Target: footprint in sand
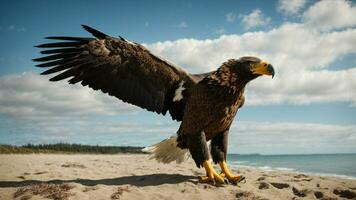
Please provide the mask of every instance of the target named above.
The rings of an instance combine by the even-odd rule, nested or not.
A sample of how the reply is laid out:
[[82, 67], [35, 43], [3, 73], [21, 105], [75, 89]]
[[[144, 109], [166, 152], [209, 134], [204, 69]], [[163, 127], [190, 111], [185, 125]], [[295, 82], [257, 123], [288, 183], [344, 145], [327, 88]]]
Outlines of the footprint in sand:
[[259, 185], [259, 187], [258, 187], [260, 190], [269, 189], [269, 184], [265, 182], [261, 182]]
[[256, 180], [258, 181], [262, 181], [266, 179], [266, 177], [260, 177]]
[[289, 188], [289, 184], [285, 183], [269, 183], [276, 188], [280, 189]]
[[319, 191], [315, 191], [314, 194], [314, 196], [318, 199], [320, 199], [324, 197], [324, 194], [323, 193]]
[[346, 190], [340, 189], [334, 189], [333, 193], [338, 196], [343, 198], [352, 199], [356, 198], [356, 193], [350, 190], [344, 189]]
[[241, 192], [237, 192], [236, 195], [235, 195], [237, 199], [253, 199], [264, 200], [266, 199], [259, 197], [261, 196], [257, 196], [253, 193], [252, 192], [240, 191]]

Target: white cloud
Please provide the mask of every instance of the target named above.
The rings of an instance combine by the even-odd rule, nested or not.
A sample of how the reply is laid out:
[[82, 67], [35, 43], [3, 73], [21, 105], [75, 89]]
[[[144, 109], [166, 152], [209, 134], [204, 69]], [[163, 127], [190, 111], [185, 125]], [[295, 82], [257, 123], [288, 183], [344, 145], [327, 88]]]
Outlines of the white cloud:
[[356, 74], [355, 68], [338, 71], [327, 71], [328, 65], [345, 55], [356, 53], [356, 29], [349, 29], [341, 31], [329, 32], [320, 32], [310, 29], [302, 24], [294, 24], [286, 23], [281, 26], [265, 32], [250, 32], [240, 35], [224, 35], [216, 39], [196, 40], [198, 39], [181, 39], [174, 41], [168, 41], [149, 44], [148, 48], [154, 52], [175, 62], [184, 67], [189, 71], [195, 73], [201, 73], [215, 69], [228, 59], [249, 55], [257, 56], [263, 59], [270, 61], [274, 66], [276, 70], [276, 77], [272, 80], [265, 78], [260, 78], [253, 81], [248, 87], [246, 105], [293, 104], [302, 104], [326, 102], [347, 102], [356, 106], [356, 93], [350, 92], [355, 86], [354, 78]]
[[226, 21], [229, 22], [234, 22], [236, 19], [236, 15], [232, 12], [230, 12], [226, 14]]
[[268, 25], [270, 23], [271, 19], [270, 17], [265, 17], [260, 9], [254, 9], [250, 14], [246, 15], [240, 15], [239, 18], [241, 18], [241, 21], [245, 29], [249, 29], [257, 27], [262, 26]]
[[322, 0], [324, 1], [319, 1], [310, 7], [308, 9], [303, 15], [303, 19], [306, 24], [307, 25], [313, 28], [318, 28], [323, 30], [340, 29], [338, 28], [356, 27], [356, 8], [353, 2], [342, 0]]
[[356, 134], [356, 125], [331, 125], [307, 123], [289, 123], [249, 122], [235, 122], [231, 129], [229, 139], [229, 152], [240, 153], [263, 153], [267, 154], [306, 153], [324, 153], [347, 152], [355, 152]]
[[59, 82], [55, 83], [47, 81], [48, 77], [41, 76], [33, 73], [26, 73], [19, 75], [6, 75], [0, 77], [0, 113], [8, 115], [17, 118], [36, 120], [54, 120], [59, 118], [64, 119], [68, 119], [101, 115], [117, 115], [122, 113], [126, 113], [134, 111], [134, 107], [123, 103], [119, 100], [106, 94], [83, 87], [79, 85], [70, 85], [65, 82]]
[[[354, 77], [356, 77], [356, 67], [354, 68], [337, 71], [320, 70], [316, 71], [300, 71], [287, 76], [285, 79], [276, 80], [278, 83], [267, 85], [263, 85], [263, 82], [259, 82], [251, 83], [251, 89], [249, 89], [247, 95], [249, 100], [248, 105], [264, 105], [268, 102], [272, 104], [307, 104], [324, 102], [322, 103], [339, 102], [349, 102], [352, 106], [356, 106], [356, 94], [353, 89], [356, 88], [356, 81]], [[277, 87], [279, 89], [272, 89]], [[263, 91], [270, 91], [266, 93]]]
[[277, 6], [277, 10], [285, 15], [294, 15], [298, 14], [299, 11], [305, 6], [306, 0], [279, 0]]
[[[229, 153], [254, 153], [275, 154], [298, 153], [315, 153], [356, 152], [356, 125], [333, 125], [306, 123], [282, 123], [260, 122], [249, 122], [236, 120], [233, 124], [229, 136]], [[122, 123], [112, 119], [110, 120], [83, 120], [43, 122], [40, 121], [28, 123], [23, 123], [16, 129], [10, 121], [0, 122], [0, 127], [5, 130], [9, 128], [14, 130], [18, 134], [11, 134], [4, 132], [0, 132], [1, 142], [17, 144], [33, 143], [66, 142], [86, 144], [117, 145], [128, 145], [145, 146], [154, 144], [174, 134], [180, 125], [171, 121], [158, 123], [153, 121], [147, 122], [129, 122], [125, 119]], [[26, 137], [18, 137], [24, 133]], [[3, 138], [2, 134], [8, 134]], [[136, 138], [146, 138], [140, 140]]]

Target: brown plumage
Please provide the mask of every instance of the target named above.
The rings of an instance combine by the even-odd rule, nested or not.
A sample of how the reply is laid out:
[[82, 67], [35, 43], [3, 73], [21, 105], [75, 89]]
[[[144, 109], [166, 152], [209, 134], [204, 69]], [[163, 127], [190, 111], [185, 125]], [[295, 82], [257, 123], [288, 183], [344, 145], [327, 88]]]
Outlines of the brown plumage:
[[[239, 59], [232, 59], [224, 63], [215, 71], [207, 73], [193, 75], [186, 72], [177, 66], [154, 55], [142, 45], [128, 41], [121, 37], [116, 39], [87, 26], [83, 25], [84, 29], [97, 38], [63, 37], [46, 37], [49, 39], [65, 41], [39, 45], [38, 48], [49, 48], [40, 53], [48, 55], [34, 60], [42, 63], [37, 65], [38, 67], [49, 68], [41, 74], [45, 75], [60, 72], [49, 80], [56, 81], [68, 78], [71, 84], [80, 83], [118, 98], [123, 101], [163, 115], [168, 111], [173, 119], [182, 122], [177, 133], [178, 137], [173, 139], [176, 146], [182, 149], [188, 149], [198, 167], [204, 166], [207, 171], [209, 181], [216, 181], [221, 180], [216, 177], [211, 178], [212, 169], [208, 165], [209, 153], [206, 141], [212, 140], [210, 153], [215, 163], [220, 163], [223, 173], [227, 173], [222, 164], [226, 159], [228, 131], [238, 110], [244, 103], [244, 91], [247, 83], [260, 75], [274, 75], [273, 66], [255, 57], [243, 57]], [[167, 149], [167, 144], [162, 142], [161, 146], [156, 146], [156, 159], [167, 162], [178, 159], [176, 151], [173, 155], [171, 151], [157, 153], [159, 149]], [[233, 179], [228, 174], [227, 179]]]

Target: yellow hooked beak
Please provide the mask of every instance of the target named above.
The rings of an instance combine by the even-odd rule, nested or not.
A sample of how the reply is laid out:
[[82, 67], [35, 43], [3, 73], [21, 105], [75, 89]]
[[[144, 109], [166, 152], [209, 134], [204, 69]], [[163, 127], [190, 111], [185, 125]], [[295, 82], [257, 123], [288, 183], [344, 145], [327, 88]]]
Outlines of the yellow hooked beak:
[[265, 61], [261, 61], [261, 62], [253, 64], [252, 64], [251, 68], [251, 72], [254, 74], [261, 75], [271, 75], [272, 77], [273, 78], [275, 74], [274, 69], [272, 65]]

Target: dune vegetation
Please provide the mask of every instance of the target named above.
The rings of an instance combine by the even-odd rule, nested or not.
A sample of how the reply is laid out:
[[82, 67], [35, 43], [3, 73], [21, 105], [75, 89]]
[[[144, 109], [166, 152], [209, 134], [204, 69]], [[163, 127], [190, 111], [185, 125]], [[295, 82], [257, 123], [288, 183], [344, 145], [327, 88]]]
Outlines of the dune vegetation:
[[142, 151], [143, 147], [123, 146], [109, 146], [89, 145], [77, 144], [59, 143], [54, 144], [28, 144], [20, 146], [8, 145], [0, 145], [0, 154], [14, 154], [19, 153], [17, 154], [38, 153], [77, 153], [98, 154], [105, 154], [128, 153], [143, 153]]

